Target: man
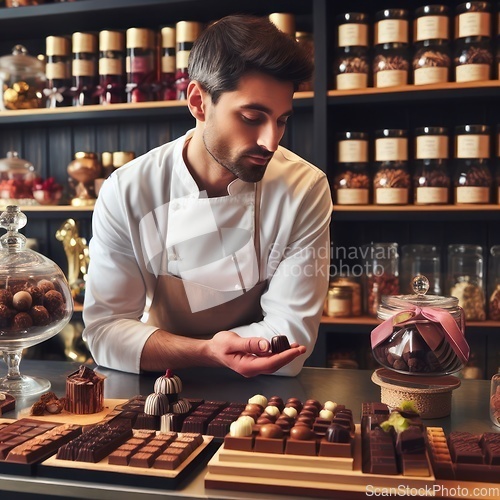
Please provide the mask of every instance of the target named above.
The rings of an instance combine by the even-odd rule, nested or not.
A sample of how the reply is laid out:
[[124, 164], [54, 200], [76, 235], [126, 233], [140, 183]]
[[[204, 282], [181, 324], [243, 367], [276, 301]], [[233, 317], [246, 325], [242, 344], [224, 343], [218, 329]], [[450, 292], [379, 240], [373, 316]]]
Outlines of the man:
[[[229, 16], [209, 26], [193, 46], [189, 61], [190, 82], [187, 91], [188, 108], [196, 121], [196, 128], [177, 140], [161, 146], [120, 168], [104, 183], [94, 211], [89, 270], [84, 309], [85, 338], [97, 364], [129, 372], [150, 371], [193, 366], [226, 366], [247, 377], [263, 373], [296, 375], [314, 347], [328, 281], [329, 229], [331, 197], [325, 173], [278, 145], [292, 111], [293, 94], [301, 82], [309, 80], [313, 67], [296, 43], [267, 20], [245, 16]], [[277, 335], [287, 335], [292, 348], [279, 353], [270, 353], [270, 340]]]

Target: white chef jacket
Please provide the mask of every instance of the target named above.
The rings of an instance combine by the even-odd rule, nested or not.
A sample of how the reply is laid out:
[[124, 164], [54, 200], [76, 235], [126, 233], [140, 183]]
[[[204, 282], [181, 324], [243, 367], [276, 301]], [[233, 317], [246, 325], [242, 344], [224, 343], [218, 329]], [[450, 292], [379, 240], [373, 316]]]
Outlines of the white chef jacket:
[[[85, 325], [83, 337], [98, 365], [139, 374], [141, 352], [148, 337], [159, 328], [145, 323], [155, 289], [159, 265], [152, 264], [150, 252], [159, 236], [151, 233], [151, 242], [145, 241], [149, 234], [143, 231], [145, 218], [170, 202], [202, 196], [183, 159], [182, 153], [185, 141], [193, 135], [192, 129], [185, 136], [156, 148], [115, 171], [103, 184], [93, 214], [93, 236], [89, 244], [90, 264], [87, 279], [83, 317]], [[261, 277], [268, 280], [268, 287], [260, 299], [264, 318], [259, 322], [232, 329], [242, 337], [263, 337], [269, 339], [283, 333], [289, 340], [307, 346], [307, 352], [275, 373], [281, 375], [296, 375], [314, 348], [328, 284], [329, 272], [329, 225], [332, 205], [330, 189], [325, 173], [280, 145], [269, 164], [261, 184], [260, 243], [260, 258]], [[253, 184], [236, 179], [228, 185], [228, 197], [255, 190]], [[196, 216], [192, 218], [188, 233], [194, 234], [198, 223], [200, 234], [206, 230]], [[180, 277], [177, 262], [169, 258], [168, 272]], [[199, 269], [198, 262], [183, 263], [184, 268]], [[180, 233], [187, 228], [178, 227]]]

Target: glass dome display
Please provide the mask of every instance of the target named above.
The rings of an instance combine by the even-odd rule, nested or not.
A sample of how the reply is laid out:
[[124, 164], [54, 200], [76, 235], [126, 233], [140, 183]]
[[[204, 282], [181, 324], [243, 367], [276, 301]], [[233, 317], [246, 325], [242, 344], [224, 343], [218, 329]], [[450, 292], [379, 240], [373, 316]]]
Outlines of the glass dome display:
[[373, 355], [377, 362], [388, 369], [405, 374], [425, 376], [447, 375], [461, 370], [467, 362], [469, 355], [469, 347], [464, 336], [465, 323], [462, 310], [459, 306], [457, 298], [434, 295], [425, 295], [429, 288], [429, 282], [425, 276], [416, 276], [413, 280], [414, 295], [406, 295], [384, 296], [378, 309], [378, 318], [384, 321], [371, 332], [371, 342]]
[[0, 390], [14, 395], [24, 396], [36, 394], [47, 391], [50, 387], [50, 381], [41, 378], [22, 375], [19, 370], [23, 349], [40, 343], [56, 335], [70, 320], [73, 310], [73, 304], [70, 289], [64, 274], [56, 264], [41, 254], [26, 248], [26, 237], [17, 231], [26, 225], [28, 217], [20, 211], [19, 206], [9, 206], [0, 216], [0, 227], [8, 230], [0, 239], [0, 350], [8, 367], [7, 376], [0, 380]]
[[5, 159], [0, 157], [0, 204], [4, 207], [15, 204], [24, 205], [34, 205], [35, 201], [33, 197], [33, 186], [37, 176], [36, 170], [33, 164], [26, 160], [19, 157], [17, 151], [8, 151]]
[[35, 57], [29, 55], [26, 48], [21, 45], [16, 45], [12, 50], [12, 54], [0, 57], [0, 87], [2, 90], [2, 99], [0, 99], [0, 111], [24, 109], [30, 109], [43, 107], [46, 99], [44, 91], [46, 85], [45, 64]]

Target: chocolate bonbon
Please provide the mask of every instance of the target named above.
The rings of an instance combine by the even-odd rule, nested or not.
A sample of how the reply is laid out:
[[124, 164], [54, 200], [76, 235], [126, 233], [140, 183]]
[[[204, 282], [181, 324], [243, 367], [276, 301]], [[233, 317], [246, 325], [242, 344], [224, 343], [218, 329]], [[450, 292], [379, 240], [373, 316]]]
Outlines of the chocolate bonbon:
[[69, 412], [77, 414], [90, 414], [102, 411], [104, 404], [104, 381], [105, 377], [95, 372], [82, 364], [79, 369], [68, 376], [66, 380], [66, 408]]
[[271, 352], [274, 353], [279, 353], [287, 350], [290, 349], [290, 344], [287, 337], [283, 335], [278, 335], [271, 338]]
[[5, 413], [6, 413], [15, 409], [15, 398], [11, 395], [7, 393], [3, 392], [0, 391], [0, 416]]

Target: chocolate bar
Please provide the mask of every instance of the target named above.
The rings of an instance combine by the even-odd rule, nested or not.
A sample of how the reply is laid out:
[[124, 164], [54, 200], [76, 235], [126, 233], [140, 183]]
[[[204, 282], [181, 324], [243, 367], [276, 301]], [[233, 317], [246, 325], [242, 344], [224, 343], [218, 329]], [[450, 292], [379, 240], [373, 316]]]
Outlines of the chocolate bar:
[[7, 393], [4, 392], [0, 392], [0, 416], [15, 409], [15, 398], [11, 395]]
[[99, 424], [88, 431], [59, 448], [57, 455], [57, 459], [66, 460], [78, 461], [98, 463], [106, 456], [116, 449], [128, 439], [132, 436], [132, 430], [128, 427], [117, 427], [106, 424]]

